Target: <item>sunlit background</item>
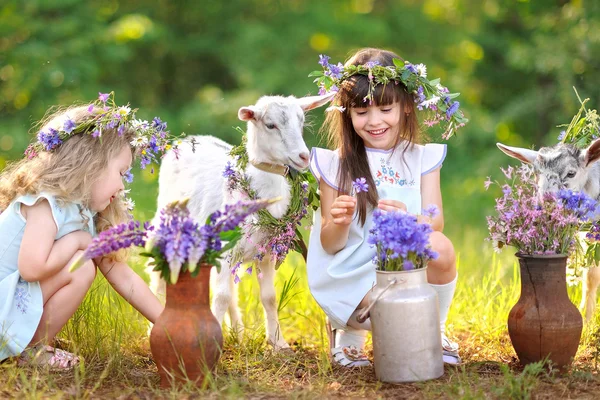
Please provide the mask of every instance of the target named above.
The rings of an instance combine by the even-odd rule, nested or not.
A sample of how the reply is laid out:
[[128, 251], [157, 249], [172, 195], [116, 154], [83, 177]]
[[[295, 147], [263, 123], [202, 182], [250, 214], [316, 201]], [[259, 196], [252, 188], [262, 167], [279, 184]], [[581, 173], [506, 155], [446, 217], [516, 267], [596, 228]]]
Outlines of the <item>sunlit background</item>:
[[[236, 144], [240, 138], [233, 126], [244, 126], [236, 119], [238, 107], [254, 103], [263, 93], [302, 96], [318, 92], [307, 74], [318, 68], [318, 54], [327, 54], [335, 61], [343, 61], [357, 48], [369, 46], [391, 49], [413, 63], [427, 63], [429, 77], [439, 77], [452, 91], [461, 92], [460, 105], [471, 122], [448, 142], [449, 150], [442, 174], [447, 233], [456, 243], [465, 244], [465, 232], [470, 232], [469, 245], [484, 246], [485, 216], [492, 211], [494, 193], [486, 193], [482, 185], [487, 175], [500, 179], [499, 165], [514, 163], [496, 149], [495, 142], [527, 147], [553, 144], [560, 131], [558, 125], [568, 123], [580, 104], [573, 88], [596, 109], [600, 100], [600, 3], [596, 1], [436, 0], [237, 0], [205, 2], [141, 0], [115, 1], [43, 0], [13, 1], [5, 1], [0, 12], [0, 169], [10, 160], [19, 158], [34, 133], [30, 128], [53, 105], [94, 100], [99, 92], [115, 91], [117, 103], [130, 103], [142, 118], [162, 117], [173, 133], [212, 134]], [[157, 174], [138, 173], [132, 196], [138, 204], [137, 217], [145, 220], [154, 214]], [[309, 146], [326, 145], [318, 132], [324, 114], [322, 109], [310, 112], [306, 138]], [[430, 131], [432, 141], [440, 141], [439, 131]]]

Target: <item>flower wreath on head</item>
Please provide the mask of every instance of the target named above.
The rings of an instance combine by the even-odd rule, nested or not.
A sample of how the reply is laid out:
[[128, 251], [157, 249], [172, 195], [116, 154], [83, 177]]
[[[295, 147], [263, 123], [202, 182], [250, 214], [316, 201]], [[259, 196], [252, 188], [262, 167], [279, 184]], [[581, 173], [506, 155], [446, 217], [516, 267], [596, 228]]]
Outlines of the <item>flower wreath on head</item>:
[[[95, 115], [90, 118], [77, 124], [67, 116], [58, 130], [51, 127], [39, 132], [36, 141], [28, 146], [24, 154], [30, 159], [35, 158], [41, 151], [52, 152], [68, 139], [78, 134], [88, 134], [101, 140], [103, 133], [106, 129], [116, 129], [118, 134], [122, 135], [126, 128], [132, 129], [137, 133], [131, 143], [139, 154], [141, 167], [143, 169], [153, 161], [156, 161], [158, 155], [172, 148], [170, 133], [167, 129], [167, 123], [156, 117], [150, 122], [143, 120], [136, 119], [136, 109], [131, 109], [128, 104], [124, 106], [117, 106], [114, 101], [114, 92], [100, 93], [98, 99], [89, 105], [88, 112]], [[133, 178], [128, 171], [128, 183]]]
[[[140, 165], [143, 170], [151, 162], [157, 160], [157, 156], [172, 148], [177, 149], [177, 143], [173, 144], [173, 139], [167, 129], [167, 123], [156, 117], [150, 122], [143, 120], [136, 119], [136, 109], [131, 109], [128, 104], [124, 106], [117, 106], [114, 100], [114, 92], [100, 93], [98, 99], [89, 105], [88, 112], [95, 114], [90, 118], [78, 124], [68, 117], [64, 119], [60, 128], [56, 129], [51, 127], [41, 131], [37, 135], [37, 140], [27, 147], [25, 154], [29, 159], [36, 157], [41, 151], [52, 152], [70, 138], [78, 134], [88, 134], [102, 141], [103, 132], [107, 129], [117, 129], [117, 134], [122, 135], [127, 127], [137, 132], [130, 144], [135, 147], [140, 159]], [[129, 190], [124, 190], [123, 195], [124, 205], [130, 212], [136, 204], [127, 196]], [[130, 184], [133, 180], [133, 175], [129, 169], [123, 177]]]
[[[460, 109], [460, 102], [452, 100], [460, 93], [450, 93], [448, 89], [440, 84], [440, 79], [427, 80], [427, 67], [423, 64], [414, 64], [398, 59], [393, 60], [394, 66], [381, 66], [378, 61], [370, 61], [363, 65], [353, 65], [345, 66], [340, 63], [336, 64], [330, 64], [328, 55], [320, 55], [319, 64], [323, 67], [323, 71], [314, 71], [308, 75], [315, 78], [314, 82], [319, 86], [319, 94], [324, 94], [328, 92], [337, 92], [344, 81], [355, 75], [363, 75], [368, 77], [369, 83], [368, 95], [362, 100], [366, 103], [372, 104], [375, 86], [382, 84], [384, 86], [391, 82], [403, 83], [408, 93], [412, 94], [419, 110], [428, 112], [429, 116], [422, 122], [429, 127], [439, 124], [444, 127], [445, 131], [442, 137], [448, 139], [453, 136], [457, 129], [465, 125], [468, 121]], [[337, 106], [331, 106], [328, 110], [336, 109], [341, 112], [345, 111], [343, 107]]]

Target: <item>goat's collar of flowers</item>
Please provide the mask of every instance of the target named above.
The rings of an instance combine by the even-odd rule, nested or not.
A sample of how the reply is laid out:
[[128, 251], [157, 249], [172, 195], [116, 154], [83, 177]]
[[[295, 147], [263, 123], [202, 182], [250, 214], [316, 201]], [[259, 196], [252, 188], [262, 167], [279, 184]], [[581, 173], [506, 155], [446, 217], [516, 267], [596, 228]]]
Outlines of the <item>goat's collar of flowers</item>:
[[249, 161], [249, 163], [258, 169], [262, 171], [279, 175], [285, 177], [289, 174], [290, 168], [288, 165], [282, 165], [263, 162], [257, 162]]
[[[258, 252], [254, 258], [261, 261], [265, 255], [273, 257], [277, 266], [282, 263], [290, 249], [305, 252], [305, 246], [302, 241], [302, 236], [298, 229], [303, 219], [308, 213], [309, 205], [315, 209], [318, 205], [319, 197], [316, 191], [317, 183], [309, 172], [299, 172], [291, 167], [285, 176], [290, 186], [290, 204], [286, 213], [283, 217], [276, 219], [265, 209], [260, 210], [256, 213], [257, 219], [251, 223], [251, 232], [258, 229], [268, 232], [266, 243], [259, 247]], [[245, 194], [249, 199], [254, 200], [258, 199], [257, 193], [252, 189], [250, 179], [244, 171], [249, 162], [246, 146], [246, 139], [245, 132], [238, 126], [237, 130], [243, 135], [241, 144], [233, 148], [229, 153], [236, 161], [235, 167], [229, 162], [222, 174], [227, 179], [228, 189], [232, 191], [238, 191]]]
[[[386, 85], [391, 82], [395, 84], [402, 83], [413, 96], [418, 109], [428, 114], [423, 123], [429, 127], [439, 124], [444, 128], [443, 138], [447, 139], [454, 135], [457, 129], [465, 125], [468, 121], [460, 109], [460, 103], [454, 100], [460, 93], [452, 93], [445, 87], [441, 85], [439, 79], [427, 80], [427, 67], [423, 64], [414, 64], [398, 59], [393, 60], [394, 66], [382, 66], [376, 61], [367, 63], [363, 65], [353, 65], [345, 66], [340, 63], [334, 64], [329, 63], [330, 56], [320, 55], [319, 64], [323, 67], [323, 71], [314, 71], [308, 76], [315, 77], [314, 81], [319, 87], [319, 94], [338, 91], [344, 81], [355, 75], [363, 75], [368, 77], [369, 83], [368, 95], [362, 101], [367, 104], [372, 104], [375, 89], [376, 85]], [[327, 109], [345, 112], [344, 108], [335, 105]]]
[[39, 132], [36, 141], [28, 146], [25, 155], [29, 158], [35, 158], [41, 151], [52, 152], [70, 138], [78, 134], [88, 134], [101, 140], [104, 131], [108, 129], [116, 129], [120, 136], [127, 128], [135, 130], [136, 134], [131, 143], [140, 155], [142, 168], [156, 160], [156, 156], [172, 147], [170, 135], [167, 129], [167, 123], [156, 117], [150, 122], [136, 118], [136, 109], [131, 109], [129, 105], [119, 106], [114, 102], [114, 92], [100, 93], [98, 99], [89, 105], [88, 111], [92, 116], [77, 124], [67, 116], [58, 129], [51, 127]]

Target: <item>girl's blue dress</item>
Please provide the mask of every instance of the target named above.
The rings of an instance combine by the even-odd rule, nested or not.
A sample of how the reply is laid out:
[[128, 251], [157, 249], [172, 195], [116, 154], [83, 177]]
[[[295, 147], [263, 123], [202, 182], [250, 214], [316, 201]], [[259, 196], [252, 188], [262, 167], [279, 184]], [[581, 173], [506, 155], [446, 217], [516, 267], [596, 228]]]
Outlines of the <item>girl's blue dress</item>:
[[44, 198], [49, 202], [57, 229], [56, 240], [74, 231], [83, 230], [95, 234], [93, 215], [88, 209], [77, 203], [59, 203], [52, 194], [42, 193], [37, 195], [27, 195], [16, 198], [0, 215], [0, 360], [13, 356], [19, 355], [30, 342], [39, 324], [42, 315], [44, 302], [39, 282], [28, 282], [22, 279], [18, 270], [18, 257], [23, 236], [26, 222], [20, 211], [21, 204], [29, 206], [34, 205], [39, 199]]
[[[375, 283], [376, 277], [376, 266], [372, 260], [375, 255], [375, 249], [367, 241], [372, 224], [372, 211], [368, 212], [364, 226], [360, 226], [356, 217], [351, 224], [346, 247], [333, 255], [329, 254], [322, 248], [320, 239], [321, 229], [321, 209], [314, 212], [314, 222], [309, 242], [307, 264], [308, 284], [313, 296], [328, 316], [334, 328], [344, 328], [355, 309]], [[409, 213], [420, 214], [424, 205], [421, 204], [421, 176], [426, 174], [440, 167], [446, 155], [446, 144], [412, 145], [401, 156], [408, 142], [399, 144], [394, 151], [366, 148], [370, 168], [380, 199], [388, 199], [399, 200], [406, 204]], [[339, 166], [339, 152], [313, 147], [311, 154], [311, 171], [315, 177], [337, 190], [337, 174]]]

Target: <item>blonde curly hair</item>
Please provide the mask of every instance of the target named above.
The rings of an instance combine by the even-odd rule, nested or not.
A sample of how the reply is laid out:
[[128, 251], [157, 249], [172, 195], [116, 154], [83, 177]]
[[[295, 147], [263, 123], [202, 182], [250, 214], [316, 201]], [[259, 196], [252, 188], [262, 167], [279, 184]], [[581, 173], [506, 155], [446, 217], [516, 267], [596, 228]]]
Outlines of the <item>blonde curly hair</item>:
[[[42, 192], [53, 194], [59, 203], [78, 202], [89, 208], [91, 189], [111, 160], [121, 152], [124, 146], [129, 146], [135, 158], [135, 148], [130, 144], [135, 136], [135, 130], [129, 127], [119, 134], [116, 129], [103, 129], [101, 139], [86, 133], [78, 134], [71, 137], [51, 152], [42, 151], [37, 156], [30, 159], [26, 157], [10, 164], [0, 173], [0, 211], [5, 210], [13, 200], [19, 196], [29, 194], [36, 195]], [[70, 118], [76, 125], [93, 118], [103, 111], [99, 107], [89, 104], [81, 106], [74, 106], [64, 109], [51, 109], [43, 120], [32, 130], [36, 133], [52, 128], [56, 129], [62, 125], [66, 118]], [[96, 231], [100, 232], [110, 227], [129, 220], [130, 216], [121, 198], [117, 197], [106, 209], [96, 214], [95, 221]], [[123, 257], [115, 255], [116, 260]]]

